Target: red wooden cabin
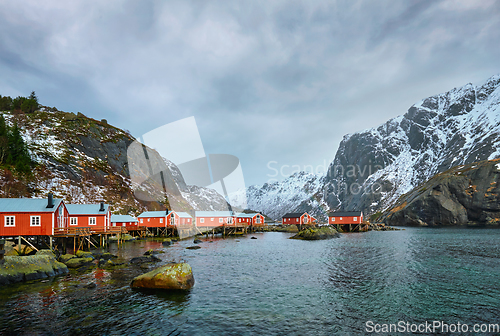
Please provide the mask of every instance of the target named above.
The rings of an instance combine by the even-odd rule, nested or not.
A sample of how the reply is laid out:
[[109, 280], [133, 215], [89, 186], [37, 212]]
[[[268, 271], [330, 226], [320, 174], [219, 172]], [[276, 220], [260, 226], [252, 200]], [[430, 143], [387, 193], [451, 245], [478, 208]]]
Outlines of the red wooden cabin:
[[361, 224], [363, 221], [363, 215], [362, 211], [357, 211], [353, 212], [333, 212], [329, 214], [329, 224], [332, 225], [356, 224]]
[[99, 204], [68, 204], [67, 207], [69, 215], [69, 228], [85, 227], [97, 231], [106, 231], [107, 227], [111, 226], [110, 216], [111, 218], [110, 206], [102, 202]]
[[57, 229], [67, 227], [68, 221], [68, 211], [62, 199], [54, 199], [51, 193], [47, 199], [21, 198], [0, 198], [0, 236], [52, 236]]
[[317, 219], [305, 212], [303, 213], [289, 213], [285, 214], [282, 218], [282, 224], [285, 225], [314, 225]]
[[138, 220], [135, 218], [131, 216], [127, 215], [113, 215], [115, 214], [111, 215], [111, 226], [116, 227], [124, 227], [129, 231], [137, 230], [138, 228]]
[[264, 216], [259, 213], [240, 213], [235, 216], [236, 223], [244, 223], [248, 225], [249, 226], [263, 226], [264, 224]]
[[193, 221], [192, 217], [187, 213], [186, 212], [182, 212], [170, 211], [168, 217], [168, 224], [169, 226], [182, 227], [192, 226], [194, 224]]
[[139, 227], [140, 226], [151, 228], [164, 228], [168, 227], [168, 221], [167, 219], [169, 211], [167, 210], [165, 211], [150, 211], [144, 212], [138, 216], [139, 223]]
[[234, 225], [235, 219], [234, 215], [232, 211], [196, 211], [196, 226], [201, 227], [214, 228], [219, 227], [225, 225], [229, 226]]

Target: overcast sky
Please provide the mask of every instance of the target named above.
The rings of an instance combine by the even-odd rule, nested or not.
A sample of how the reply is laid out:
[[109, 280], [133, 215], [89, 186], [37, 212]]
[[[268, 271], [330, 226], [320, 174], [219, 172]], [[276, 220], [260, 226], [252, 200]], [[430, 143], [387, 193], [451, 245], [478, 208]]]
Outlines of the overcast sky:
[[[0, 1], [0, 95], [26, 96], [35, 89], [41, 103], [66, 111], [81, 112], [95, 119], [106, 118], [111, 124], [130, 131], [137, 137], [157, 127], [191, 116], [195, 117], [206, 153], [233, 154], [240, 159], [247, 185], [266, 182], [274, 172], [267, 165], [280, 169], [284, 165], [312, 166], [322, 171], [322, 164], [332, 161], [343, 135], [376, 126], [400, 114], [421, 99], [471, 82], [477, 84], [500, 72], [500, 1], [352, 1], [203, 1]], [[283, 173], [288, 174], [293, 170], [284, 166]]]

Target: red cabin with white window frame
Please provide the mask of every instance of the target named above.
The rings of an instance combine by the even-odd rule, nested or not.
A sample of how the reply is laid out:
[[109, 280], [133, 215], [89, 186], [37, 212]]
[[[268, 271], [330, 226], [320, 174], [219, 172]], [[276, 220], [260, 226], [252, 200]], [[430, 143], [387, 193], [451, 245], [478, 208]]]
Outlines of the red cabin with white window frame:
[[113, 215], [115, 214], [111, 215], [111, 226], [116, 227], [125, 227], [127, 231], [133, 231], [138, 229], [138, 220], [133, 217], [129, 215]]
[[263, 226], [264, 224], [264, 217], [262, 214], [258, 213], [240, 213], [235, 216], [235, 220], [238, 224], [242, 223], [245, 224], [249, 226]]
[[138, 216], [139, 226], [151, 228], [164, 228], [169, 227], [168, 222], [168, 218], [169, 210], [164, 211], [150, 211], [144, 212]]
[[50, 193], [47, 199], [21, 198], [0, 198], [0, 236], [6, 237], [23, 236], [52, 236], [57, 229], [67, 227], [68, 221], [68, 211], [62, 199], [54, 199]]
[[110, 206], [102, 202], [99, 204], [68, 204], [67, 207], [69, 215], [69, 219], [68, 228], [79, 228], [83, 227], [100, 232], [102, 231], [106, 231], [107, 227], [111, 226], [111, 215]]
[[232, 211], [196, 211], [195, 215], [196, 217], [195, 222], [198, 227], [214, 228], [222, 226], [231, 226], [235, 224], [235, 217]]
[[332, 225], [355, 224], [361, 224], [363, 221], [363, 213], [360, 211], [357, 211], [353, 212], [333, 212], [329, 214], [329, 224]]
[[285, 214], [282, 218], [282, 224], [285, 225], [315, 225], [316, 223], [316, 218], [315, 218], [305, 212], [303, 213], [289, 213]]
[[188, 227], [193, 225], [193, 220], [191, 216], [188, 213], [184, 212], [170, 211], [168, 215], [168, 225], [174, 227]]

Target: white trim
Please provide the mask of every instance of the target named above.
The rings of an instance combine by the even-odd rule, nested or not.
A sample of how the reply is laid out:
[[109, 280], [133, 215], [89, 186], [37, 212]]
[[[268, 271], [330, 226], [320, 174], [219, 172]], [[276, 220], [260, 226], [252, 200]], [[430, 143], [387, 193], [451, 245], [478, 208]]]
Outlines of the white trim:
[[[40, 215], [36, 215], [34, 216], [30, 216], [30, 227], [40, 227], [41, 225], [41, 217]], [[35, 220], [35, 224], [33, 223]]]
[[219, 218], [219, 223], [223, 223], [223, 218]]
[[[8, 215], [10, 216], [4, 216], [4, 227], [15, 227], [15, 216], [14, 216]], [[7, 222], [12, 222], [12, 224], [11, 224]]]
[[[78, 225], [78, 217], [70, 217], [69, 224], [70, 226], [74, 226]], [[75, 222], [73, 225], [72, 221], [74, 218]]]
[[200, 218], [200, 223], [204, 223], [204, 218]]
[[96, 225], [96, 217], [89, 217], [88, 220], [88, 225]]
[[357, 221], [357, 217], [353, 217], [353, 220], [356, 221]]

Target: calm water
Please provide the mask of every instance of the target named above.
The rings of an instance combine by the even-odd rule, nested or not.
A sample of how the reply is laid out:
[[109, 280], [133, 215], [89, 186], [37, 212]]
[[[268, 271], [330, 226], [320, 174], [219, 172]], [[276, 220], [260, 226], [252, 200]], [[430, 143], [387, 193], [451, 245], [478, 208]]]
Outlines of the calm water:
[[[500, 323], [500, 230], [480, 229], [420, 229], [408, 228], [404, 231], [345, 234], [339, 239], [324, 241], [300, 241], [287, 239], [290, 233], [267, 233], [232, 239], [213, 239], [213, 243], [203, 242], [201, 250], [185, 250], [192, 242], [180, 242], [163, 250], [167, 253], [158, 255], [166, 261], [186, 261], [193, 267], [196, 285], [188, 294], [143, 293], [131, 290], [128, 285], [132, 277], [147, 271], [134, 266], [111, 272], [98, 269], [87, 273], [73, 272], [65, 277], [0, 288], [0, 333], [22, 335], [124, 335], [304, 335], [359, 334], [365, 332], [365, 322], [369, 320], [380, 323], [417, 322], [441, 320], [447, 323]], [[111, 250], [125, 258], [140, 255], [149, 248], [162, 248], [159, 242], [144, 241], [125, 244], [124, 248]], [[95, 280], [98, 285], [96, 289], [84, 289], [81, 285]]]

